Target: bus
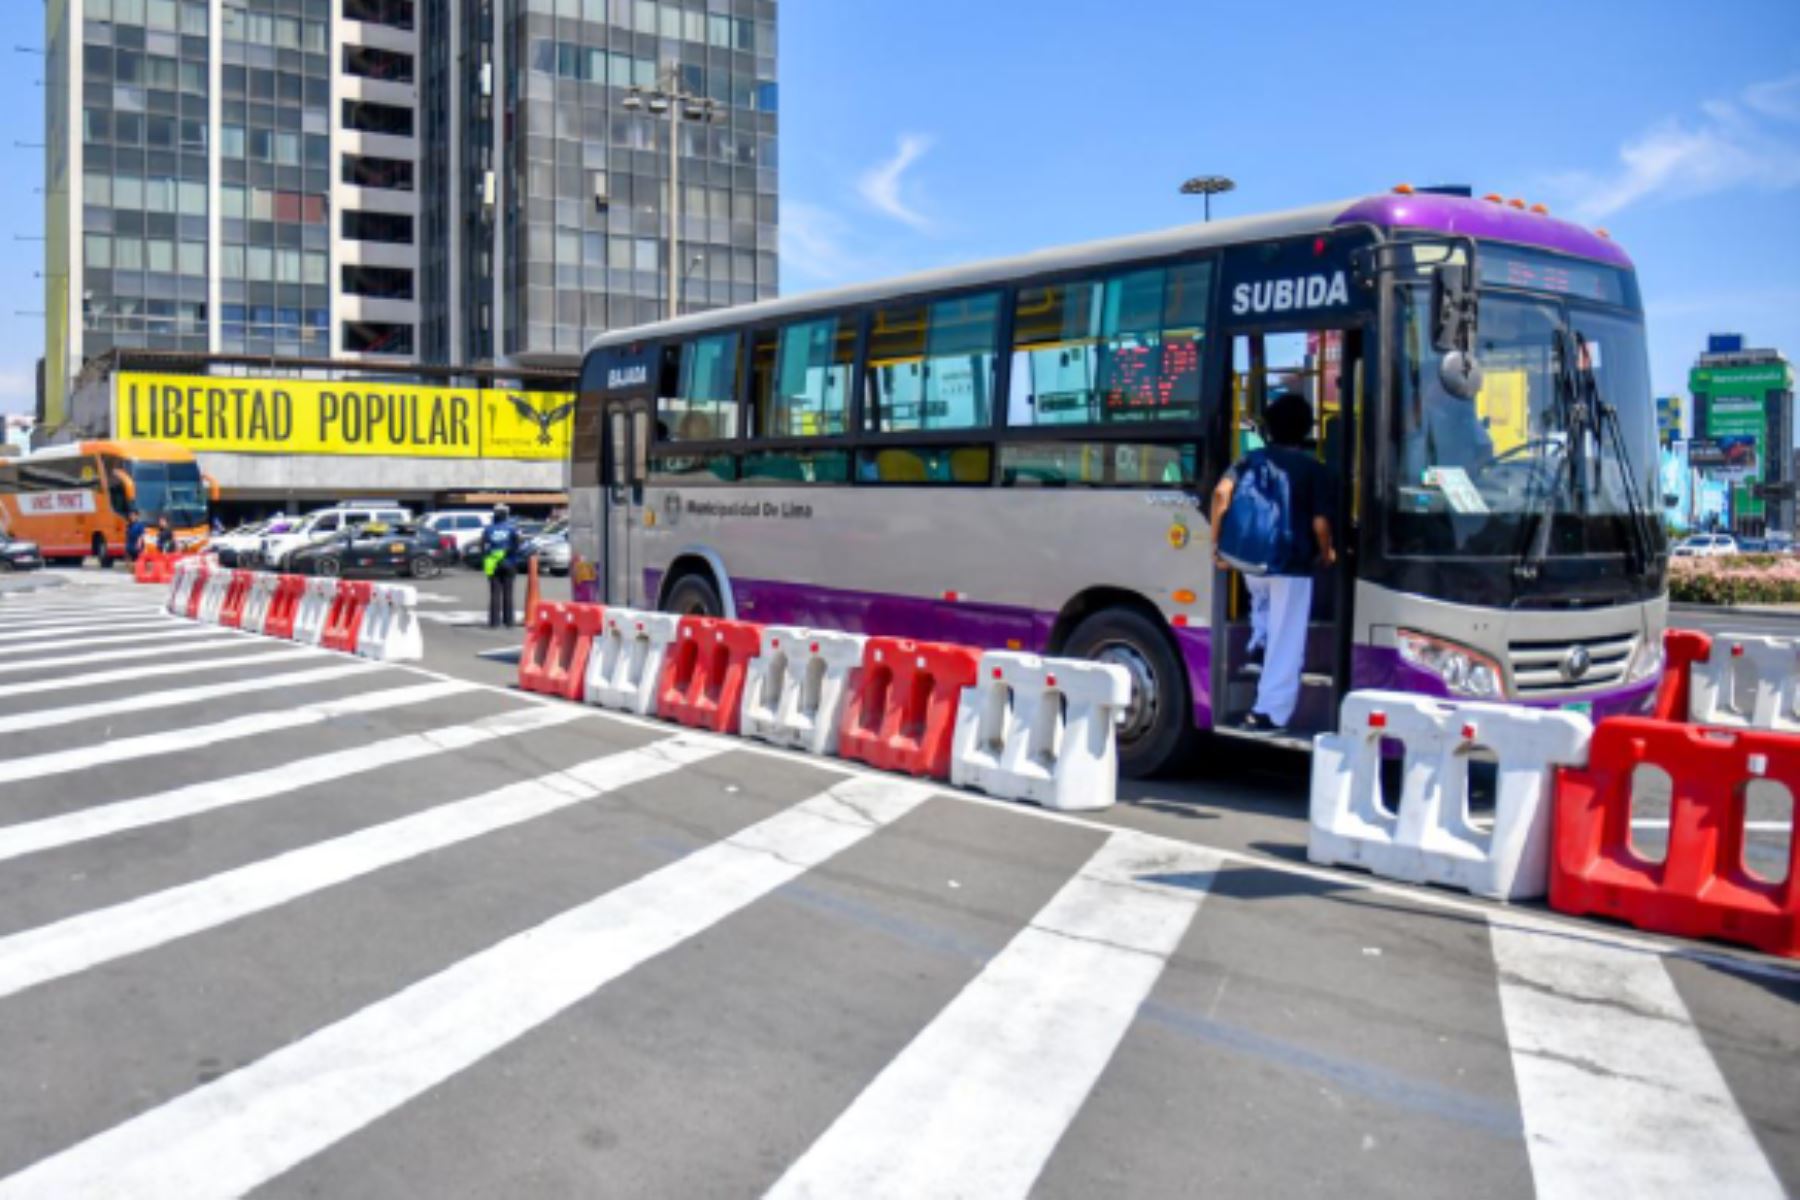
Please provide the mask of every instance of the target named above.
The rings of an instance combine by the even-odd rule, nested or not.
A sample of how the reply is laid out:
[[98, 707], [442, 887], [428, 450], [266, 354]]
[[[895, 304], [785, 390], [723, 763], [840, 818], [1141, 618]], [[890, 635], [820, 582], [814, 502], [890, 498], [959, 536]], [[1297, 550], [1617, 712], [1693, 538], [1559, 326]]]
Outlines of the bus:
[[1656, 513], [1656, 428], [1639, 291], [1630, 257], [1606, 235], [1497, 197], [1401, 186], [1392, 193], [1082, 245], [691, 316], [599, 336], [584, 358], [570, 472], [572, 549], [597, 563], [601, 596], [613, 604], [1096, 659], [1124, 666], [1135, 686], [1119, 730], [1122, 769], [1139, 776], [1170, 767], [1205, 729], [1234, 735], [1256, 692], [1247, 588], [1212, 553], [1208, 498], [1224, 471], [1254, 444], [1268, 397], [1296, 391], [1314, 407], [1313, 449], [1332, 479], [1338, 566], [1316, 580], [1299, 709], [1281, 741], [1300, 747], [1331, 727], [1348, 690], [1374, 688], [1610, 714], [1645, 710], [1661, 675], [1667, 547]]
[[208, 537], [209, 500], [218, 498], [217, 484], [203, 474], [188, 448], [155, 440], [84, 441], [50, 448], [17, 458], [0, 460], [0, 531], [39, 543], [45, 561], [97, 559], [103, 568], [124, 555], [129, 511], [136, 510], [152, 530], [166, 514], [183, 544], [194, 544]]

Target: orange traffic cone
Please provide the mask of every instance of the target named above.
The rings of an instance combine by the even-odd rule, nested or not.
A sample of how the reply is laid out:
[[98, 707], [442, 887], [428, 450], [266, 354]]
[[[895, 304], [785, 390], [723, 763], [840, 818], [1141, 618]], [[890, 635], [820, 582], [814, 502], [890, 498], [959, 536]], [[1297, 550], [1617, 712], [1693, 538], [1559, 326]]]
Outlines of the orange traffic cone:
[[525, 599], [525, 624], [529, 628], [535, 625], [537, 612], [540, 602], [540, 593], [537, 555], [533, 554], [528, 561], [526, 598]]

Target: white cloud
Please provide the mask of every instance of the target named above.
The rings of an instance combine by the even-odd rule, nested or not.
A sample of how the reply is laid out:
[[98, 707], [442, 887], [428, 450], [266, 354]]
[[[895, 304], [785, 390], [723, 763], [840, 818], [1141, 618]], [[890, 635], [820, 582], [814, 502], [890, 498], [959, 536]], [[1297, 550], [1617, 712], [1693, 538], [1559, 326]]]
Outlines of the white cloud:
[[858, 192], [866, 202], [879, 211], [917, 230], [926, 231], [932, 227], [931, 220], [908, 204], [902, 194], [905, 173], [930, 149], [932, 139], [918, 134], [902, 134], [894, 155], [863, 173], [857, 181]]
[[1800, 186], [1800, 129], [1788, 127], [1800, 123], [1800, 76], [1750, 85], [1735, 101], [1706, 101], [1695, 116], [1665, 120], [1620, 146], [1618, 167], [1610, 171], [1569, 173], [1559, 177], [1553, 185], [1572, 199], [1573, 210], [1580, 219], [1601, 220], [1653, 196], [1692, 197], [1741, 188], [1777, 191]]
[[856, 273], [858, 258], [845, 247], [847, 232], [844, 222], [834, 213], [816, 205], [789, 199], [782, 202], [780, 228], [780, 265], [783, 291], [787, 292], [790, 282], [801, 282], [815, 287], [841, 281]]

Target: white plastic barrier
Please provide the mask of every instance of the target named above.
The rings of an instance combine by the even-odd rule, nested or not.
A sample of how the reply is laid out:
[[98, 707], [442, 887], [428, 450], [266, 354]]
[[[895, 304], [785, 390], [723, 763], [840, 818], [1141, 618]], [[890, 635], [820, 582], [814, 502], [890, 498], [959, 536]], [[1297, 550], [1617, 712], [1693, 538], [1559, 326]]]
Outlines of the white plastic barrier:
[[176, 616], [185, 616], [195, 588], [202, 578], [202, 566], [193, 559], [184, 559], [175, 565], [166, 611]]
[[976, 686], [962, 690], [956, 716], [951, 755], [951, 783], [1004, 797], [1032, 801], [1047, 808], [1069, 811], [1105, 809], [1115, 802], [1117, 777], [1116, 722], [1131, 699], [1130, 676], [1123, 666], [1010, 652], [985, 652], [981, 657]]
[[197, 615], [200, 622], [215, 625], [219, 623], [221, 607], [232, 582], [232, 571], [213, 567], [205, 580], [200, 606]]
[[1800, 638], [1762, 635], [1722, 633], [1713, 636], [1710, 659], [1692, 665], [1690, 685], [1690, 720], [1698, 724], [1735, 728], [1750, 728], [1800, 733]]
[[296, 613], [293, 641], [302, 644], [316, 646], [320, 644], [325, 624], [338, 590], [338, 580], [331, 578], [313, 578], [308, 580]]
[[743, 735], [820, 755], [835, 755], [842, 712], [862, 662], [866, 638], [856, 634], [812, 630], [789, 626], [764, 627], [759, 656], [748, 664], [740, 727]]
[[[1312, 770], [1308, 856], [1314, 864], [1358, 866], [1391, 880], [1445, 885], [1494, 899], [1515, 900], [1542, 896], [1547, 893], [1553, 766], [1585, 766], [1593, 724], [1578, 713], [1495, 704], [1440, 702], [1405, 693], [1366, 691], [1347, 695], [1340, 712], [1340, 732], [1315, 737]], [[1478, 748], [1497, 759], [1495, 809], [1491, 832], [1474, 825], [1469, 815], [1469, 761]], [[1383, 738], [1403, 745], [1402, 786], [1397, 807], [1384, 802], [1381, 776]]]
[[679, 628], [679, 615], [607, 607], [602, 632], [593, 645], [584, 682], [584, 698], [586, 703], [648, 716], [655, 712], [657, 685], [669, 647], [676, 639]]
[[267, 573], [258, 573], [253, 578], [245, 600], [239, 628], [246, 632], [262, 634], [275, 589], [279, 582], [279, 576]]
[[416, 614], [417, 590], [409, 585], [375, 585], [358, 637], [356, 651], [357, 655], [380, 661], [416, 661], [423, 657], [422, 633]]

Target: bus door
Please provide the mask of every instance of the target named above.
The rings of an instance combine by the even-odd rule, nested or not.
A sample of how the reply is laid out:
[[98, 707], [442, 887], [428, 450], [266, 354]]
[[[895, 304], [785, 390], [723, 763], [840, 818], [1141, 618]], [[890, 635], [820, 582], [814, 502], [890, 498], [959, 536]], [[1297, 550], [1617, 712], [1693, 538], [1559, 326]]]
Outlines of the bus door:
[[[1339, 327], [1239, 334], [1232, 338], [1227, 402], [1230, 419], [1229, 458], [1234, 463], [1265, 442], [1264, 414], [1271, 399], [1285, 391], [1301, 395], [1313, 410], [1312, 432], [1305, 448], [1324, 465], [1329, 479], [1330, 513], [1338, 565], [1334, 571], [1316, 570], [1299, 703], [1287, 726], [1296, 739], [1336, 728], [1335, 714], [1351, 677], [1351, 611], [1358, 508], [1363, 339], [1360, 327]], [[1215, 726], [1228, 731], [1253, 708], [1261, 672], [1261, 653], [1251, 645], [1267, 604], [1237, 570], [1215, 571], [1212, 678]]]
[[602, 412], [602, 455], [601, 574], [604, 603], [625, 606], [650, 604], [650, 600], [635, 592], [642, 564], [636, 561], [634, 540], [642, 519], [651, 427], [651, 400], [642, 397], [606, 399]]

